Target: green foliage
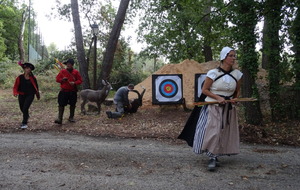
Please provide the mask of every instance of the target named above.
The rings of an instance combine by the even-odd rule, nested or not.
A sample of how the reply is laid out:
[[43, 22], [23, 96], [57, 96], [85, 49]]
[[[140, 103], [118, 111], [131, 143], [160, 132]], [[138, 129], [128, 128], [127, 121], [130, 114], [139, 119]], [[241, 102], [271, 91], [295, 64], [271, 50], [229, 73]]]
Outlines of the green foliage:
[[[257, 41], [258, 36], [255, 28], [259, 19], [257, 12], [259, 6], [257, 2], [253, 0], [235, 0], [231, 2], [230, 13], [230, 21], [234, 24], [233, 29], [232, 35], [238, 47], [238, 62], [244, 74], [243, 77], [242, 93], [243, 97], [258, 97], [258, 90], [255, 81], [258, 70], [258, 55], [256, 52], [255, 48]], [[262, 121], [262, 117], [259, 104], [256, 102], [249, 103], [245, 103], [245, 118], [248, 124], [260, 124]]]
[[20, 21], [19, 19], [21, 15], [22, 10], [18, 9], [15, 5], [12, 4], [8, 6], [4, 6], [0, 5], [0, 16], [3, 27], [0, 26], [0, 38], [2, 37], [4, 40], [4, 46], [0, 44], [1, 49], [5, 48], [5, 54], [8, 58], [13, 59], [13, 60], [17, 58], [18, 54], [18, 42], [20, 26]]
[[128, 46], [128, 44], [124, 40], [120, 40], [120, 42], [119, 46], [116, 51], [114, 58], [114, 62], [112, 70], [110, 77], [110, 81], [112, 84], [114, 89], [117, 89], [122, 86], [126, 86], [131, 83], [136, 84], [142, 81], [143, 77], [143, 75], [142, 70], [139, 70], [140, 67], [135, 60], [135, 57], [133, 53]]
[[3, 27], [3, 23], [0, 19], [0, 60], [1, 62], [4, 58], [4, 55], [6, 54], [4, 54], [6, 50], [6, 47], [4, 41], [5, 40], [2, 36], [2, 34], [4, 31]]
[[263, 56], [265, 56], [265, 60], [263, 60], [263, 64], [264, 68], [268, 69], [269, 91], [270, 101], [272, 116], [272, 120], [279, 120], [282, 116], [283, 112], [280, 111], [281, 103], [279, 97], [280, 85], [282, 69], [282, 61], [280, 53], [283, 47], [282, 42], [279, 35], [279, 32], [282, 27], [283, 21], [283, 15], [284, 17], [283, 11], [284, 1], [282, 0], [270, 1], [272, 0], [268, 0], [264, 2], [264, 9], [265, 23], [263, 43]]
[[294, 51], [293, 60], [291, 66], [291, 70], [293, 73], [294, 79], [295, 81], [294, 86], [294, 90], [296, 93], [296, 97], [297, 97], [294, 102], [294, 105], [296, 105], [296, 118], [300, 119], [300, 95], [299, 97], [300, 91], [300, 43], [300, 9], [299, 11], [300, 5], [300, 1], [292, 1], [296, 4], [292, 4], [291, 8], [292, 7], [296, 8], [294, 20], [291, 21], [291, 26], [289, 29], [289, 33], [291, 37], [291, 41], [293, 45], [292, 48], [293, 53]]
[[232, 35], [239, 48], [239, 66], [248, 70], [254, 79], [258, 71], [258, 55], [256, 52], [255, 47], [257, 42], [258, 36], [257, 32], [254, 30], [257, 24], [259, 19], [257, 12], [259, 5], [258, 3], [252, 0], [234, 0], [230, 9], [232, 11], [231, 20], [234, 25], [232, 31]]
[[293, 44], [292, 49], [294, 53], [294, 58], [292, 64], [292, 72], [294, 73], [295, 79], [295, 85], [296, 89], [300, 90], [300, 49], [300, 12], [299, 7], [300, 9], [300, 4], [298, 0], [298, 4], [295, 5], [296, 8], [297, 6], [297, 10], [295, 13], [296, 15], [293, 21], [291, 22], [290, 33], [292, 44]]
[[60, 84], [55, 81], [56, 80], [56, 76], [58, 73], [58, 71], [54, 69], [50, 69], [42, 73], [35, 73], [39, 86], [39, 88], [41, 95], [44, 100], [47, 100], [57, 98], [58, 93], [60, 89]]
[[[37, 79], [39, 87], [41, 94], [45, 100], [50, 99], [57, 97], [57, 93], [59, 92], [60, 87], [58, 83], [56, 83], [55, 78], [58, 73], [58, 71], [54, 69], [55, 68], [45, 70], [41, 69], [42, 64], [38, 64], [34, 66], [36, 68], [33, 72], [33, 73]], [[12, 63], [6, 62], [7, 63], [0, 62], [0, 88], [5, 89], [13, 88], [13, 87], [16, 77], [23, 73], [23, 69], [16, 63]], [[43, 92], [48, 92], [46, 93]]]
[[148, 45], [144, 52], [152, 57], [156, 57], [159, 55], [165, 56], [173, 63], [179, 62], [186, 59], [193, 59], [203, 63], [204, 57], [202, 52], [204, 44], [220, 50], [224, 44], [228, 45], [230, 40], [225, 34], [229, 32], [226, 21], [226, 17], [220, 16], [221, 12], [226, 9], [223, 1], [189, 1], [183, 0], [173, 1], [151, 0], [149, 1], [144, 1], [139, 5], [135, 4], [144, 11], [139, 29], [140, 40], [146, 42]]
[[3, 89], [9, 88], [13, 88], [14, 83], [17, 76], [22, 73], [22, 69], [17, 63], [7, 62], [0, 62], [0, 87]]

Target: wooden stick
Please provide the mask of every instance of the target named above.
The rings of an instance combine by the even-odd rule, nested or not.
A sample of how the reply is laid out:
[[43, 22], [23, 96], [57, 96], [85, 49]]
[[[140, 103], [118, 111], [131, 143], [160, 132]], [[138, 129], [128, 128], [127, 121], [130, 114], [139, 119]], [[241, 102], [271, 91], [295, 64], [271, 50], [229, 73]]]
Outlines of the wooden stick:
[[[244, 102], [253, 101], [257, 101], [257, 99], [255, 98], [237, 98], [232, 101], [239, 102]], [[208, 105], [215, 104], [219, 104], [219, 102], [217, 101], [213, 101], [211, 102], [196, 102], [193, 104], [199, 106]], [[233, 100], [225, 100], [226, 103], [229, 103]]]

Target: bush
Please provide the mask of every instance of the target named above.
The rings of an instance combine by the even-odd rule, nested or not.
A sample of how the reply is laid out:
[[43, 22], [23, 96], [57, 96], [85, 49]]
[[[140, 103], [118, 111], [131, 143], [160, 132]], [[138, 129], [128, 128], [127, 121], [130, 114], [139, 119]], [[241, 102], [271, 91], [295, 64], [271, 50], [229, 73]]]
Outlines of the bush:
[[[51, 99], [56, 98], [60, 88], [60, 84], [56, 83], [55, 78], [58, 73], [58, 71], [54, 69], [47, 69], [49, 70], [40, 69], [40, 65], [38, 64], [34, 66], [36, 68], [33, 72], [38, 82], [40, 93], [41, 91], [42, 98], [47, 99]], [[17, 64], [7, 63], [0, 63], [0, 88], [5, 89], [13, 88], [13, 87], [16, 77], [23, 73], [23, 71], [21, 67]]]
[[13, 88], [14, 83], [17, 76], [22, 73], [22, 68], [17, 64], [9, 63], [5, 62], [7, 63], [0, 63], [0, 86], [2, 89]]

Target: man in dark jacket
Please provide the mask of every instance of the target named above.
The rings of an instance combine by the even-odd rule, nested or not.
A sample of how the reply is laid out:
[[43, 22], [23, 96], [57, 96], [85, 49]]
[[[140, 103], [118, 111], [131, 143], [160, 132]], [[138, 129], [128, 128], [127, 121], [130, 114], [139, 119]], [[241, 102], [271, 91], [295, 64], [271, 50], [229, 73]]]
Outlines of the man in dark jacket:
[[109, 119], [110, 118], [121, 118], [124, 113], [124, 107], [131, 107], [131, 105], [128, 98], [129, 91], [133, 90], [134, 89], [134, 85], [132, 84], [127, 85], [129, 86], [124, 86], [118, 89], [114, 97], [114, 104], [116, 104], [116, 108], [117, 112], [115, 112], [107, 111], [106, 113]]

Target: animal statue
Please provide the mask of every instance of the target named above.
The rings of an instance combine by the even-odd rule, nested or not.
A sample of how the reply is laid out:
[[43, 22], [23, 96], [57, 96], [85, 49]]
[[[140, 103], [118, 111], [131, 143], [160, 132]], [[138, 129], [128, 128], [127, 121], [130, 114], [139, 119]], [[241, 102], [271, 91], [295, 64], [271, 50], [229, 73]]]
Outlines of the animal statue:
[[101, 105], [105, 100], [108, 95], [110, 90], [111, 90], [111, 85], [108, 81], [104, 80], [102, 80], [102, 84], [105, 86], [100, 90], [96, 90], [88, 89], [81, 90], [80, 94], [81, 100], [82, 98], [81, 109], [81, 113], [85, 115], [86, 114], [85, 105], [86, 103], [91, 102], [95, 102], [97, 105], [97, 113], [100, 114], [101, 109]]
[[142, 102], [143, 96], [146, 90], [142, 85], [143, 90], [142, 93], [140, 93], [136, 90], [133, 90], [131, 91], [137, 93], [138, 97], [139, 98], [133, 99], [131, 102], [130, 100], [131, 106], [131, 108], [125, 107], [124, 109], [125, 113], [136, 113], [139, 107], [142, 106]]

